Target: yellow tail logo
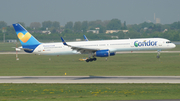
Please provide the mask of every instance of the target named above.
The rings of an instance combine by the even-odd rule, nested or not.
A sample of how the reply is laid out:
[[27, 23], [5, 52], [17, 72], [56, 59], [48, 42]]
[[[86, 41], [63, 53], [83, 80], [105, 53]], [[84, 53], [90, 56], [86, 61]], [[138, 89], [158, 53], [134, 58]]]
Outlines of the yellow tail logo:
[[28, 31], [24, 36], [24, 34], [20, 32], [19, 34], [18, 32], [18, 37], [21, 41], [25, 43], [31, 38], [31, 35]]

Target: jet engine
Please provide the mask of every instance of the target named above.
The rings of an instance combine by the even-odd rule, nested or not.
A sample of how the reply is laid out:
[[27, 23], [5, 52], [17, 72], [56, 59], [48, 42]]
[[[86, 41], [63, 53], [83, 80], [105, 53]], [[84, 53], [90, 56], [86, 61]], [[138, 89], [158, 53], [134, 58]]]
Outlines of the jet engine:
[[115, 52], [111, 52], [111, 54], [109, 50], [98, 50], [97, 52], [96, 50], [95, 56], [98, 57], [105, 57], [114, 56], [115, 54]]

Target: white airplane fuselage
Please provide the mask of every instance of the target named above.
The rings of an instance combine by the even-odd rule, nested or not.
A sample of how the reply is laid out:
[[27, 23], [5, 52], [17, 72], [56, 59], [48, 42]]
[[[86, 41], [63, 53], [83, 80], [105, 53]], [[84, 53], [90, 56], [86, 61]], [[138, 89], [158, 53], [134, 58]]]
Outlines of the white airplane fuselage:
[[[111, 52], [129, 51], [136, 51], [153, 50], [159, 50], [170, 49], [176, 47], [176, 45], [172, 43], [171, 44], [169, 40], [162, 38], [143, 38], [139, 39], [128, 39], [110, 40], [92, 41], [88, 41], [72, 42], [68, 42], [69, 45], [85, 48], [92, 48], [101, 49], [99, 50], [107, 49]], [[45, 55], [59, 55], [76, 54], [80, 54], [80, 52], [76, 50], [72, 50], [71, 47], [69, 47], [65, 45], [61, 42], [59, 43], [42, 43], [35, 48], [33, 52], [34, 54]]]

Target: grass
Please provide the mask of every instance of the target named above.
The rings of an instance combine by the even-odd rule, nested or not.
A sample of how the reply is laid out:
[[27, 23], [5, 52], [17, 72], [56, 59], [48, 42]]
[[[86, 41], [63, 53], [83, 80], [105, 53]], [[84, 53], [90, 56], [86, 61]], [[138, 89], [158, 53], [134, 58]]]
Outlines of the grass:
[[[87, 76], [91, 75], [98, 76], [180, 76], [180, 61], [179, 63], [180, 57], [180, 53], [162, 53], [161, 55], [161, 59], [157, 59], [156, 57], [156, 53], [138, 53], [140, 54], [132, 53], [129, 54], [117, 54], [116, 56], [108, 57], [108, 61], [105, 61], [105, 58], [98, 58], [98, 60], [93, 62], [86, 63], [85, 61], [79, 61], [78, 59], [83, 57], [87, 57], [87, 55], [62, 55], [58, 57], [56, 56], [42, 56], [30, 54], [23, 55], [19, 55], [19, 61], [16, 60], [15, 55], [9, 54], [11, 55], [7, 55], [1, 54], [0, 57], [0, 76], [61, 76], [65, 75], [66, 72], [68, 77], [69, 76]], [[51, 58], [51, 60], [48, 59]]]
[[39, 101], [50, 100], [57, 101], [61, 100], [66, 101], [84, 101], [105, 100], [138, 100], [165, 99], [180, 99], [180, 85], [178, 84], [0, 84], [0, 99], [3, 101], [9, 100], [20, 101], [26, 100], [35, 101]]
[[[4, 43], [0, 42], [0, 48], [1, 46], [0, 51], [1, 52], [5, 52], [9, 51], [7, 52], [12, 51], [16, 51], [14, 50], [16, 49], [11, 47], [16, 47], [16, 43]], [[20, 43], [17, 43], [17, 47], [21, 46]]]
[[[105, 61], [105, 58], [100, 58], [96, 61], [87, 63], [83, 61], [78, 61], [79, 58], [87, 57], [87, 55], [65, 55], [57, 57], [58, 56], [42, 56], [29, 54], [23, 55], [19, 55], [20, 60], [18, 61], [16, 60], [15, 55], [8, 55], [0, 54], [0, 76], [63, 76], [66, 72], [68, 76], [86, 76], [90, 75], [99, 76], [158, 76], [180, 76], [180, 53], [161, 53], [161, 59], [156, 59], [156, 53], [148, 53], [146, 54], [142, 53], [138, 54], [132, 53], [134, 54], [118, 54], [112, 57], [108, 57], [108, 61]], [[33, 101], [42, 101], [46, 100], [59, 101], [59, 100], [66, 101], [83, 101], [106, 100], [140, 100], [163, 99], [180, 99], [180, 84], [0, 84], [0, 101], [12, 100], [17, 101], [22, 101], [26, 100]], [[9, 47], [15, 47], [15, 44], [7, 44], [2, 47], [0, 51], [9, 51]], [[174, 51], [180, 51], [180, 44], [176, 49], [171, 49]], [[51, 60], [48, 59], [51, 58]]]

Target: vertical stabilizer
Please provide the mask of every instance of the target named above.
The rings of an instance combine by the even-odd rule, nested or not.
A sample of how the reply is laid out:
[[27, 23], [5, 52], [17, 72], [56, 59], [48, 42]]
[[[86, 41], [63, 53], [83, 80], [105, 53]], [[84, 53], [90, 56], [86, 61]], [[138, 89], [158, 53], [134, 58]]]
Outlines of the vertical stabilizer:
[[[13, 24], [13, 26], [19, 39], [21, 44], [23, 48], [31, 49], [34, 50], [40, 43], [37, 39], [32, 36], [23, 26], [17, 23], [15, 24]], [[31, 52], [33, 51], [29, 51], [27, 52]]]

